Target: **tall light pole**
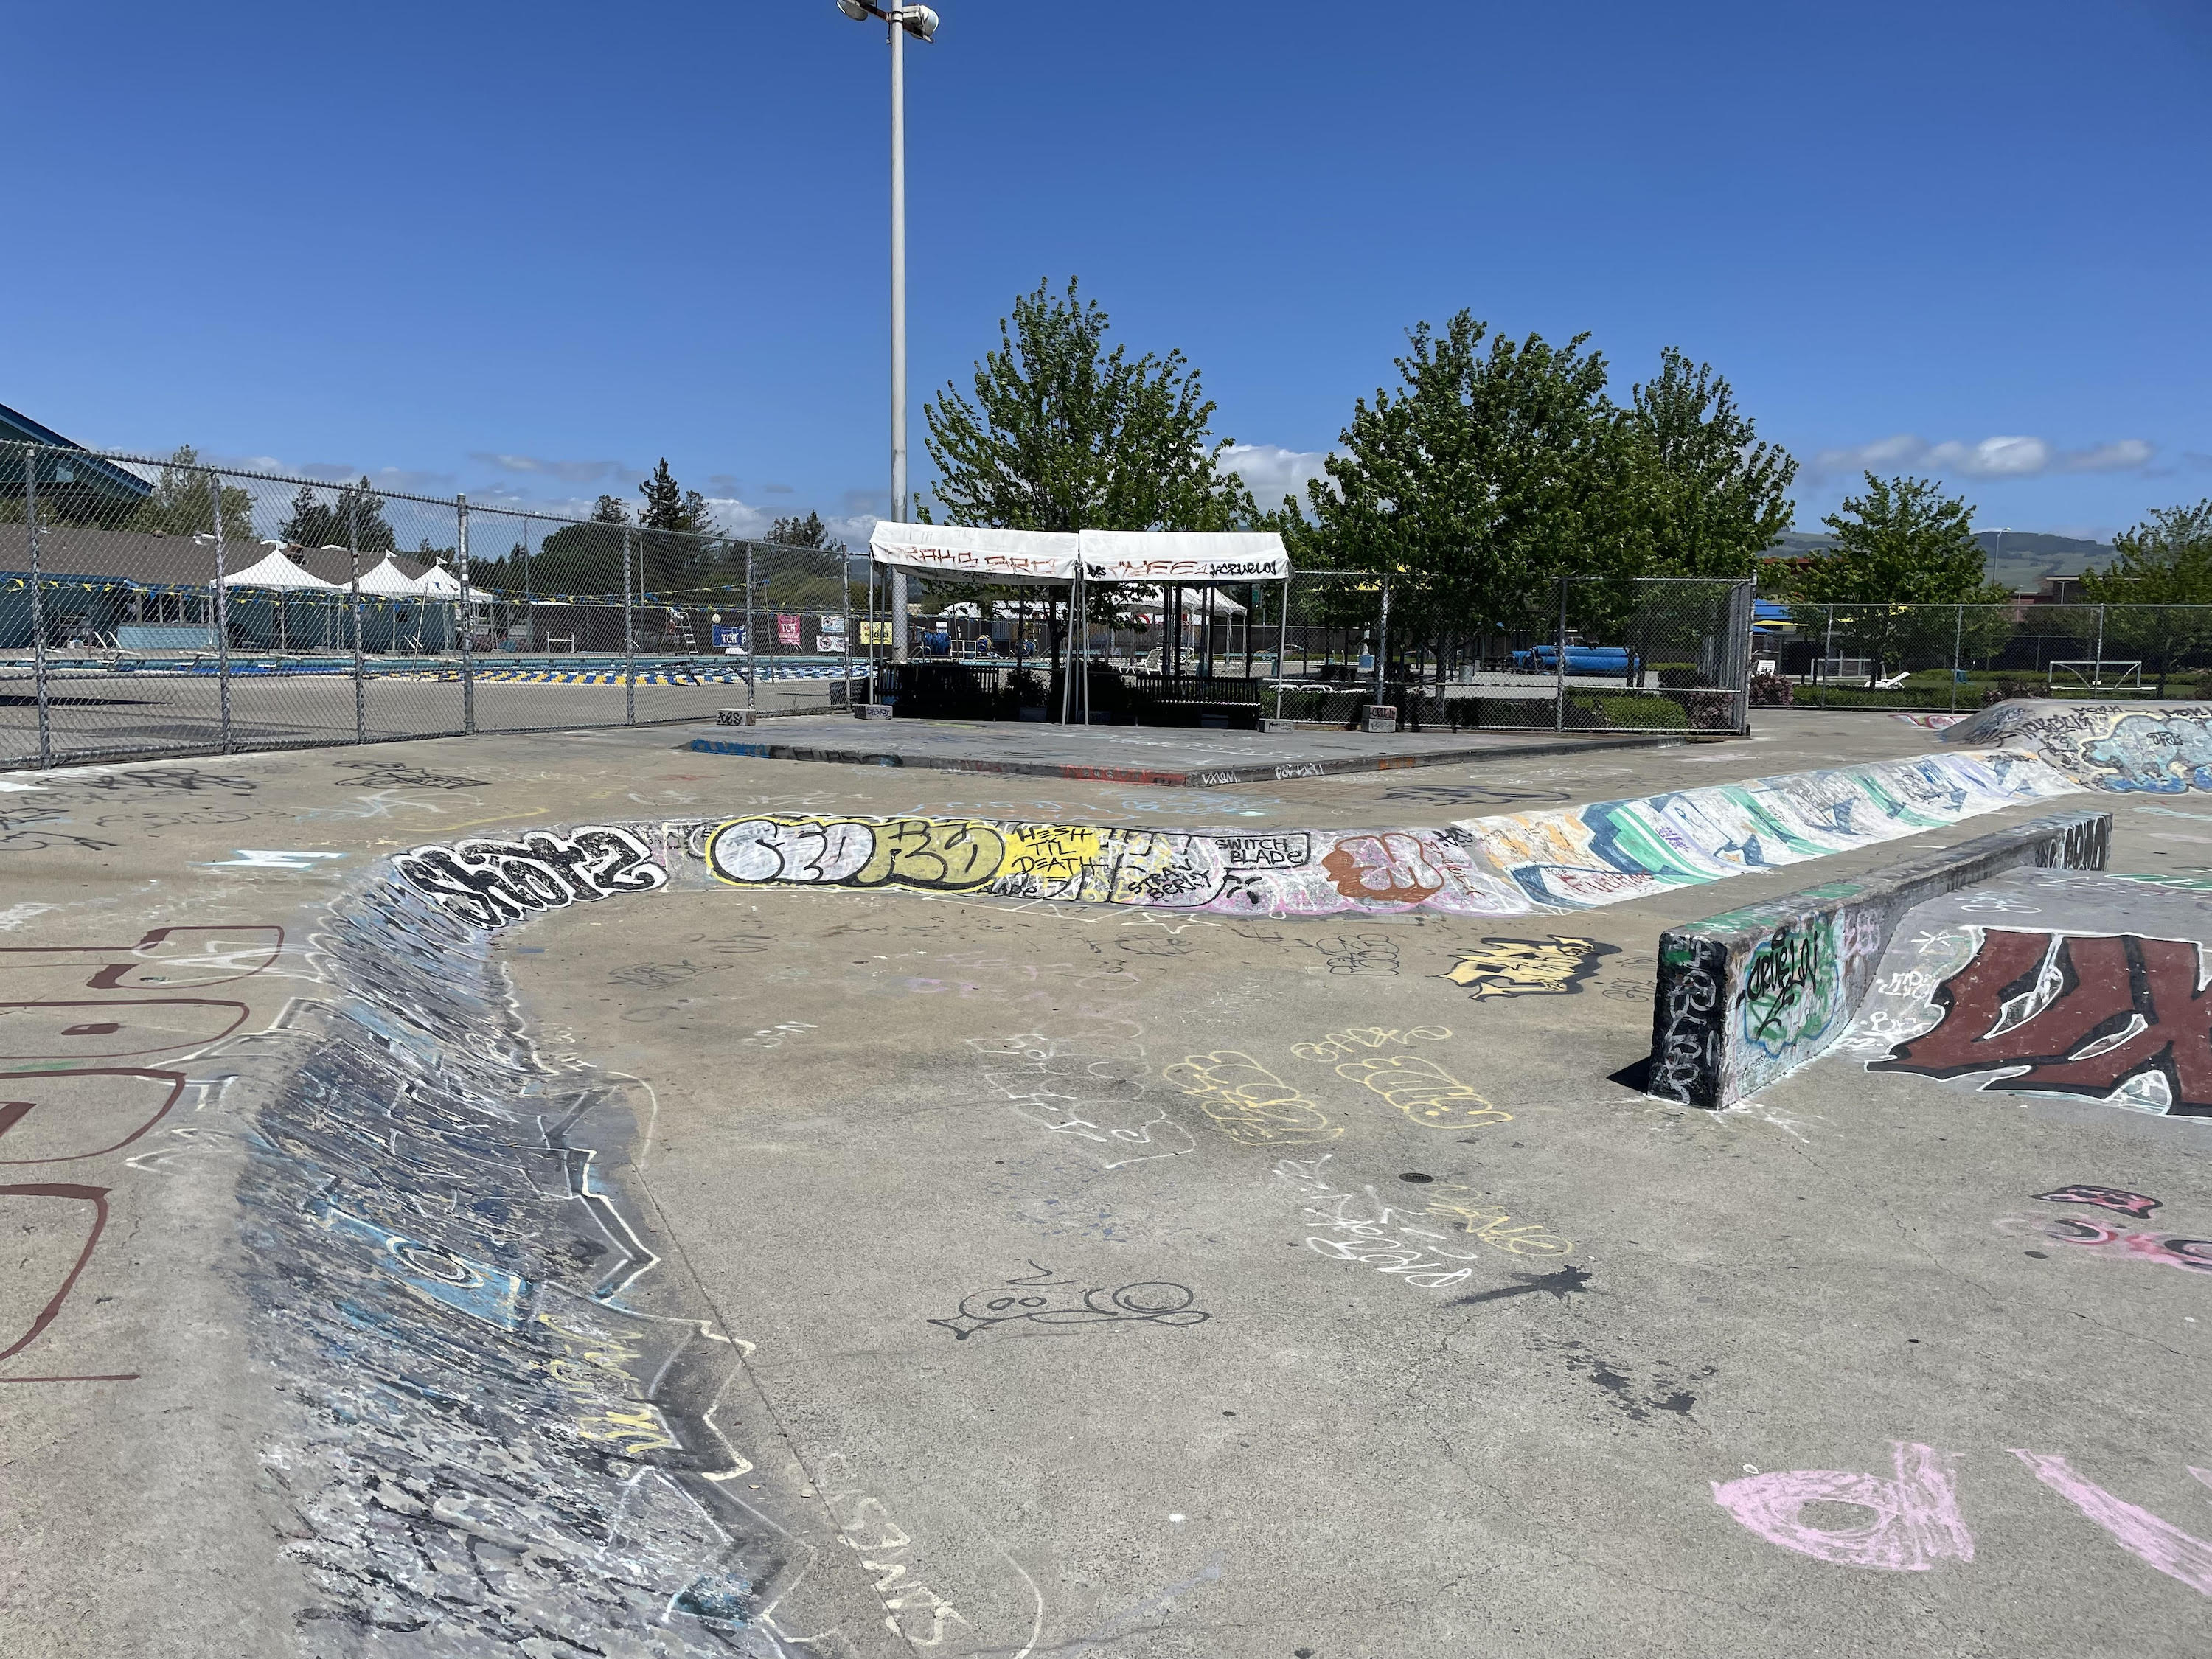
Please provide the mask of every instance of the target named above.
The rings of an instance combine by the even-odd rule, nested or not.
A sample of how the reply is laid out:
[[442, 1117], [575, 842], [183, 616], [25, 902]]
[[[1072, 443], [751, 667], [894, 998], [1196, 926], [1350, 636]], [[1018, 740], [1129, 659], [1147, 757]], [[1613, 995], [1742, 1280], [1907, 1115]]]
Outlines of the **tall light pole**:
[[[840, 11], [855, 21], [875, 18], [886, 21], [890, 58], [890, 149], [891, 521], [904, 522], [908, 504], [907, 383], [903, 39], [908, 34], [925, 42], [933, 40], [939, 27], [939, 15], [927, 5], [896, 3], [887, 9], [867, 0], [835, 0]], [[908, 659], [908, 582], [905, 569], [894, 567], [891, 576], [892, 657], [896, 662]]]

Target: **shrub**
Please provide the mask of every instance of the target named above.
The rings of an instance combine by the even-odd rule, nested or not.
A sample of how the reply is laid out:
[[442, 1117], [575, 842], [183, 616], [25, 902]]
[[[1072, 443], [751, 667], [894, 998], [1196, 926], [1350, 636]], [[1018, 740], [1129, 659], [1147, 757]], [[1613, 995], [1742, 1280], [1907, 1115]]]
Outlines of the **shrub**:
[[1791, 682], [1779, 674], [1762, 673], [1753, 676], [1749, 683], [1749, 701], [1755, 707], [1789, 707], [1792, 701], [1793, 687]]

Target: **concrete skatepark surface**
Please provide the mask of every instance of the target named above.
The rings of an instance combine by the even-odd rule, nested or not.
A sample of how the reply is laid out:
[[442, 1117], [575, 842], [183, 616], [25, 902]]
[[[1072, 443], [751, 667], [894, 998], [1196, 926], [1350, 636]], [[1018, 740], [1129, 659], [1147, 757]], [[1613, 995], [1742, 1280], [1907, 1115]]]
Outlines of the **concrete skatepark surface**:
[[[684, 728], [405, 744], [0, 779], [7, 1052], [0, 1216], [19, 1244], [0, 1382], [10, 1496], [0, 1630], [21, 1653], [1255, 1655], [2201, 1653], [2212, 1583], [2203, 1394], [2212, 1207], [2191, 1057], [2206, 1039], [2172, 947], [2207, 938], [2204, 795], [2112, 793], [2113, 876], [2017, 876], [1947, 898], [1901, 928], [1851, 1042], [1719, 1115], [1643, 1095], [1657, 937], [1669, 925], [1980, 836], [2052, 809], [2037, 799], [1814, 861], [1565, 915], [1271, 917], [843, 887], [652, 884], [615, 843], [584, 849], [606, 896], [477, 929], [392, 877], [393, 854], [548, 827], [766, 815], [932, 816], [1198, 830], [1438, 829], [1463, 819], [1930, 754], [1933, 733], [1882, 716], [1765, 714], [1752, 740], [1195, 790], [693, 755]], [[1952, 982], [2003, 1012], [1969, 1030], [1934, 994]]]
[[1680, 744], [1680, 735], [1536, 731], [1425, 732], [1373, 734], [1314, 727], [1278, 732], [1223, 732], [1108, 725], [1062, 726], [1016, 722], [908, 720], [860, 724], [848, 716], [805, 715], [694, 738], [695, 750], [775, 758], [849, 763], [1199, 787], [1438, 766], [1458, 763]]

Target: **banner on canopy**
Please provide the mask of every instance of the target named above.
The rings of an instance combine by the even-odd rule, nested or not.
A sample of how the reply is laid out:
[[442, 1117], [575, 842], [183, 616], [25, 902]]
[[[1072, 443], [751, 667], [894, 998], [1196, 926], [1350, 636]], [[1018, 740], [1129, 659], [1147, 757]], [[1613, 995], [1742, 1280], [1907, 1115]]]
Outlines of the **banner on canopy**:
[[943, 574], [966, 576], [996, 583], [1064, 584], [1073, 580], [1078, 556], [1078, 536], [1068, 533], [878, 522], [870, 536], [873, 562]]
[[1231, 582], [1280, 580], [1289, 573], [1288, 557], [1279, 535], [1270, 532], [1120, 532], [1084, 530], [1079, 536], [1079, 554], [1086, 581], [1154, 584]]
[[1064, 584], [1073, 581], [1079, 569], [1089, 582], [1140, 584], [1231, 582], [1280, 580], [1289, 574], [1288, 558], [1279, 536], [1272, 532], [1109, 532], [1085, 530], [1078, 534], [882, 523], [871, 532], [871, 552], [874, 563], [1001, 583]]

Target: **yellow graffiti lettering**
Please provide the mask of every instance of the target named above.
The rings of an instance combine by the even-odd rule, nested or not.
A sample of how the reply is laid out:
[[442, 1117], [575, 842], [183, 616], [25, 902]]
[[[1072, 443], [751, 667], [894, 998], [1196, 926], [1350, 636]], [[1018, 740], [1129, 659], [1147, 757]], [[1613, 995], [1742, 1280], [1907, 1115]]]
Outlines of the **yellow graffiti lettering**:
[[[680, 1449], [679, 1443], [667, 1434], [665, 1428], [651, 1407], [646, 1407], [632, 1412], [606, 1410], [593, 1417], [579, 1419], [575, 1430], [583, 1439], [615, 1444], [624, 1455], [634, 1455], [646, 1451]], [[610, 1425], [602, 1430], [596, 1425]]]
[[1475, 951], [1461, 952], [1461, 961], [1443, 975], [1450, 982], [1470, 988], [1474, 998], [1570, 993], [1578, 988], [1579, 982], [1595, 971], [1600, 957], [1614, 948], [1589, 939], [1553, 936], [1547, 939], [1486, 939]]
[[1102, 848], [1100, 832], [1093, 829], [1018, 825], [1004, 830], [1005, 853], [997, 873], [1056, 884], [1080, 880], [1100, 859]]
[[1350, 1059], [1363, 1049], [1372, 1050], [1391, 1044], [1406, 1045], [1418, 1040], [1439, 1041], [1450, 1037], [1449, 1029], [1438, 1026], [1420, 1026], [1402, 1030], [1376, 1027], [1329, 1033], [1317, 1042], [1294, 1044], [1291, 1052], [1297, 1057], [1316, 1061]]
[[1337, 1065], [1336, 1073], [1380, 1095], [1413, 1121], [1441, 1127], [1489, 1124], [1511, 1121], [1511, 1115], [1495, 1108], [1476, 1091], [1457, 1079], [1426, 1056], [1403, 1053]]
[[939, 822], [909, 819], [874, 826], [874, 853], [849, 882], [863, 887], [892, 884], [935, 890], [967, 890], [986, 884], [1000, 872], [1006, 851], [1005, 838], [992, 826], [975, 822]]
[[1319, 1106], [1243, 1051], [1224, 1050], [1186, 1057], [1182, 1063], [1165, 1068], [1163, 1076], [1176, 1088], [1194, 1098], [1219, 1129], [1239, 1146], [1261, 1146], [1333, 1139], [1341, 1135], [1342, 1128], [1330, 1126]]
[[1472, 1205], [1449, 1200], [1431, 1202], [1426, 1213], [1449, 1222], [1457, 1231], [1482, 1239], [1507, 1253], [1520, 1255], [1553, 1255], [1568, 1254], [1572, 1249], [1572, 1242], [1552, 1234], [1537, 1223], [1511, 1228], [1510, 1214], [1493, 1206]]

